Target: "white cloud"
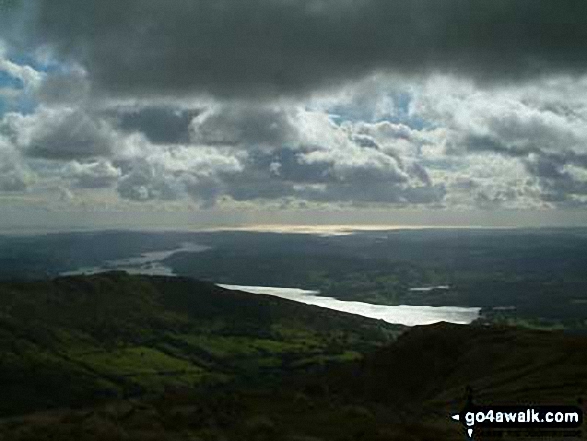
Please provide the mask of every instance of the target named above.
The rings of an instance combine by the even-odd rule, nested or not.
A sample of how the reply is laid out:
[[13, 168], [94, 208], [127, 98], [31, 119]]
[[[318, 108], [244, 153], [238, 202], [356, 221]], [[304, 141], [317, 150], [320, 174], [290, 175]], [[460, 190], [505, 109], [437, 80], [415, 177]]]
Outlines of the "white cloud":
[[49, 159], [63, 160], [109, 156], [115, 148], [117, 139], [112, 127], [105, 121], [87, 113], [83, 109], [72, 107], [54, 107], [40, 106], [31, 115], [25, 115], [15, 112], [5, 115], [0, 128], [11, 137], [13, 143], [27, 156]]
[[77, 161], [73, 161], [67, 165], [62, 176], [68, 176], [73, 179], [77, 187], [86, 188], [104, 188], [111, 187], [121, 176], [121, 170], [113, 166], [110, 161], [102, 160], [95, 162], [81, 163]]
[[[417, 204], [464, 208], [542, 208], [580, 200], [586, 192], [587, 158], [584, 154], [587, 138], [587, 94], [572, 96], [569, 80], [546, 83], [544, 96], [533, 97], [537, 84], [516, 88], [481, 88], [454, 78], [438, 77], [427, 82], [393, 83], [381, 77], [363, 91], [365, 96], [381, 97], [375, 107], [358, 98], [361, 94], [347, 87], [344, 94], [320, 97], [319, 105], [305, 107], [298, 102], [283, 101], [270, 104], [225, 101], [180, 105], [143, 103], [125, 110], [104, 100], [95, 108], [90, 101], [65, 100], [42, 104], [32, 114], [8, 113], [0, 121], [0, 132], [11, 151], [11, 169], [5, 168], [5, 188], [31, 188], [36, 181], [40, 186], [67, 186], [79, 193], [109, 189], [124, 201], [193, 201], [207, 207], [228, 199], [251, 204], [272, 203], [298, 207], [307, 204], [390, 204], [402, 206]], [[392, 96], [403, 96], [401, 113]], [[344, 110], [339, 117], [331, 116], [335, 108]], [[361, 105], [368, 107], [361, 119]], [[373, 121], [374, 114], [383, 119]]]
[[533, 95], [540, 84], [525, 88], [480, 89], [469, 83], [446, 77], [434, 77], [416, 95], [410, 111], [447, 129], [449, 148], [456, 151], [498, 151], [515, 154], [536, 150], [551, 152], [570, 150], [586, 152], [587, 146], [587, 128], [584, 111], [586, 102], [570, 104], [564, 101], [564, 96], [555, 97], [549, 82], [544, 85], [548, 98], [537, 99]]
[[302, 164], [323, 164], [327, 165], [327, 173], [335, 179], [343, 181], [350, 180], [354, 181], [361, 180], [388, 180], [392, 182], [402, 182], [407, 180], [408, 176], [400, 167], [396, 159], [377, 150], [371, 149], [365, 149], [349, 143], [343, 147], [339, 146], [337, 148], [317, 150], [300, 154], [299, 159]]
[[17, 151], [13, 147], [9, 140], [0, 133], [0, 192], [18, 192], [27, 190], [35, 181], [35, 174], [22, 159]]
[[21, 80], [25, 89], [32, 90], [36, 90], [40, 85], [45, 75], [44, 73], [38, 71], [27, 65], [20, 65], [7, 59], [0, 53], [0, 71], [7, 73], [11, 77]]
[[121, 161], [123, 173], [118, 182], [118, 192], [124, 199], [139, 200], [151, 200], [155, 199], [172, 200], [184, 198], [188, 196], [206, 205], [213, 205], [222, 193], [223, 179], [226, 175], [236, 174], [243, 171], [242, 160], [246, 154], [228, 151], [213, 147], [174, 146], [160, 147], [156, 148], [144, 140], [142, 144], [143, 149], [134, 147], [133, 156], [126, 155], [125, 159]]

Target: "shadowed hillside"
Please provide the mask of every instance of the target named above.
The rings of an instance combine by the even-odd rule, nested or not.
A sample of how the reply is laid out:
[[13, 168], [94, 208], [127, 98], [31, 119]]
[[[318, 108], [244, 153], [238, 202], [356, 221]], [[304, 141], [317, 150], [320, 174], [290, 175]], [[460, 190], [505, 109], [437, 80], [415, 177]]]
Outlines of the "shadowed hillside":
[[331, 371], [323, 379], [330, 384], [331, 389], [356, 400], [385, 405], [397, 412], [398, 421], [426, 421], [439, 423], [441, 427], [451, 425], [447, 417], [461, 409], [467, 386], [472, 387], [474, 403], [481, 405], [509, 405], [556, 404], [577, 405], [579, 398], [587, 399], [587, 338], [556, 331], [542, 331], [508, 327], [460, 325], [441, 322], [433, 325], [415, 327], [404, 333], [392, 344], [376, 351], [360, 361]]
[[116, 272], [91, 276], [59, 278], [49, 282], [9, 283], [0, 284], [0, 385], [3, 395], [0, 440], [21, 441], [57, 440], [96, 441], [180, 440], [219, 441], [428, 441], [463, 440], [463, 428], [448, 417], [464, 405], [466, 386], [472, 387], [476, 404], [576, 404], [579, 397], [587, 398], [587, 338], [556, 331], [535, 331], [521, 328], [441, 323], [407, 328], [272, 297], [225, 290], [214, 285], [184, 278], [133, 276]]
[[11, 414], [57, 406], [80, 405], [94, 400], [146, 395], [171, 390], [238, 381], [266, 383], [285, 374], [358, 358], [363, 353], [394, 338], [402, 327], [268, 296], [229, 291], [208, 283], [182, 278], [130, 276], [122, 271], [84, 277], [65, 277], [46, 282], [0, 283], [0, 386], [4, 398], [0, 403], [0, 413]]

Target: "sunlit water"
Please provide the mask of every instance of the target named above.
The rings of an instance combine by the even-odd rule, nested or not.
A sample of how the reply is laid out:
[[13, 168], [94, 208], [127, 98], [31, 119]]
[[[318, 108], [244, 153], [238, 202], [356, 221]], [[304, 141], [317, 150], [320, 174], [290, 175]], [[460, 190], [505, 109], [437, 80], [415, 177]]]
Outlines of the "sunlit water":
[[414, 287], [409, 289], [410, 291], [417, 292], [429, 292], [435, 290], [447, 290], [451, 288], [447, 285], [440, 285], [440, 286], [420, 287]]
[[392, 323], [410, 326], [430, 324], [442, 321], [461, 324], [467, 324], [479, 317], [480, 307], [442, 307], [401, 305], [397, 306], [377, 305], [353, 301], [343, 301], [329, 297], [318, 296], [319, 292], [293, 288], [285, 288], [231, 285], [221, 284], [220, 286], [228, 289], [239, 290], [256, 294], [265, 294], [296, 301], [310, 305], [318, 306], [381, 320]]
[[[330, 297], [320, 296], [318, 291], [314, 291], [292, 288], [228, 285], [217, 285], [229, 289], [239, 290], [255, 294], [266, 294], [303, 303], [382, 320], [390, 323], [401, 324], [409, 326], [431, 324], [441, 321], [463, 324], [467, 324], [478, 318], [480, 308], [464, 307], [442, 307], [401, 305], [397, 306], [378, 305], [354, 301], [343, 301]], [[176, 276], [172, 269], [161, 262], [177, 252], [201, 252], [210, 248], [192, 243], [185, 243], [178, 249], [145, 253], [138, 257], [127, 258], [107, 261], [104, 265], [95, 267], [85, 267], [72, 271], [62, 273], [63, 276], [71, 275], [92, 274], [115, 270], [122, 270], [132, 274]], [[446, 289], [450, 287], [440, 286], [437, 287], [412, 288], [411, 291], [428, 291], [434, 289]]]

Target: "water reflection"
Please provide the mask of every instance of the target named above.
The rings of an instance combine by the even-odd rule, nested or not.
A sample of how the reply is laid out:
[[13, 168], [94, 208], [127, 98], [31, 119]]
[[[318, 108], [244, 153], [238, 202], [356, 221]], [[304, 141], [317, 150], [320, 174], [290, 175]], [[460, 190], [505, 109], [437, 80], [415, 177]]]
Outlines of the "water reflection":
[[409, 326], [432, 324], [441, 321], [462, 324], [468, 324], [479, 317], [480, 307], [459, 307], [445, 306], [441, 307], [401, 305], [397, 306], [377, 305], [353, 301], [343, 301], [329, 297], [318, 296], [319, 292], [294, 288], [286, 288], [231, 285], [222, 284], [221, 287], [257, 294], [265, 294], [296, 301], [310, 305], [314, 305], [376, 319], [380, 319], [390, 323], [401, 324]]

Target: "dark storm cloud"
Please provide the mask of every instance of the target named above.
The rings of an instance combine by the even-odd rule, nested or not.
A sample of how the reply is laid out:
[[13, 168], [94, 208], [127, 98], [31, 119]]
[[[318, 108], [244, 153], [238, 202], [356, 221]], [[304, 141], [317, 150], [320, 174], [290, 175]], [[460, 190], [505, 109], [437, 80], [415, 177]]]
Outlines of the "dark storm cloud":
[[43, 81], [37, 95], [42, 102], [48, 104], [59, 104], [80, 102], [86, 97], [89, 92], [90, 85], [82, 73], [76, 72], [62, 73], [61, 72], [49, 74]]
[[261, 96], [301, 93], [362, 76], [375, 70], [386, 70], [403, 74], [425, 74], [435, 70], [455, 72], [483, 80], [519, 80], [546, 73], [584, 73], [587, 67], [587, 3], [583, 0], [360, 0], [124, 0], [38, 0], [38, 10], [30, 22], [33, 44], [53, 43], [62, 55], [78, 60], [87, 68], [94, 85], [100, 90], [117, 95], [183, 94], [190, 92], [220, 95]]
[[114, 113], [115, 124], [122, 130], [131, 132], [136, 131], [143, 133], [152, 143], [159, 144], [182, 143], [188, 143], [190, 139], [189, 129], [190, 123], [194, 117], [200, 114], [201, 110], [195, 109], [180, 109], [172, 107], [162, 107], [151, 106], [142, 108], [120, 109]]

